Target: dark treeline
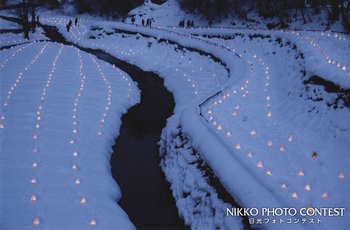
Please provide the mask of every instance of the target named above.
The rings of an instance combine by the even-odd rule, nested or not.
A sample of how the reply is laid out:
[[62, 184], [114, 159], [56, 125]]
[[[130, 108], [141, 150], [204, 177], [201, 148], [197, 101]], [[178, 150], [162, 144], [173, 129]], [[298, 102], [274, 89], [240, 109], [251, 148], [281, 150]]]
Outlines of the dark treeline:
[[179, 0], [180, 6], [184, 10], [201, 14], [208, 18], [210, 20], [221, 16], [225, 16], [233, 13], [242, 18], [246, 18], [247, 12], [254, 10], [259, 13], [259, 15], [265, 18], [279, 18], [281, 27], [286, 27], [288, 26], [286, 22], [289, 18], [290, 21], [295, 15], [300, 14], [306, 24], [306, 19], [311, 9], [311, 13], [315, 14], [319, 13], [322, 8], [326, 8], [329, 13], [329, 21], [333, 22], [340, 19], [346, 31], [350, 32], [350, 0]]
[[89, 13], [94, 14], [96, 13], [102, 15], [107, 15], [116, 17], [121, 16], [125, 16], [132, 9], [143, 4], [144, 0], [132, 0], [128, 1], [122, 0], [75, 0], [75, 7], [79, 13]]
[[[74, 6], [79, 14], [84, 13], [88, 13], [102, 16], [119, 17], [123, 17], [127, 15], [129, 11], [138, 6], [142, 5], [144, 2], [144, 0], [31, 0], [36, 3], [37, 3], [41, 6], [51, 9], [61, 8], [62, 9], [69, 5], [70, 6]], [[0, 0], [0, 6], [17, 4], [22, 2], [22, 0]], [[162, 3], [162, 0], [153, 0], [153, 2], [158, 3]], [[30, 0], [26, 0], [26, 2], [30, 2]]]

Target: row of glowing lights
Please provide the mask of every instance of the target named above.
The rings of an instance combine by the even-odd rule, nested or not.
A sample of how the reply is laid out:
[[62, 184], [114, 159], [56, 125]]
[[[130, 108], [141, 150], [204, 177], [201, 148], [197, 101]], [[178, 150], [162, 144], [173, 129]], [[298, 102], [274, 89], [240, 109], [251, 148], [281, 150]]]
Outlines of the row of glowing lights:
[[[77, 50], [77, 54], [79, 61], [80, 65], [79, 67], [80, 83], [79, 90], [74, 100], [72, 118], [72, 128], [73, 126], [72, 135], [77, 137], [78, 133], [78, 108], [80, 100], [85, 88], [85, 85], [86, 77], [83, 72], [84, 66], [84, 64], [82, 60], [80, 50], [76, 48], [75, 49]], [[74, 146], [75, 146], [76, 142], [74, 140], [77, 138], [72, 138], [69, 143], [73, 146], [73, 157], [76, 158], [79, 156], [78, 152]], [[87, 203], [87, 199], [89, 199], [85, 196], [81, 196], [80, 201], [81, 205], [86, 205]], [[75, 172], [77, 171], [78, 167], [77, 163], [72, 164], [72, 171]], [[80, 178], [76, 178], [74, 181], [75, 186], [76, 185], [80, 185], [81, 181]], [[96, 219], [92, 218], [89, 223], [91, 225], [96, 225]]]
[[[100, 75], [108, 91], [107, 98], [107, 104], [104, 109], [104, 113], [103, 113], [102, 117], [99, 122], [99, 126], [100, 130], [98, 131], [97, 135], [102, 135], [102, 130], [105, 124], [106, 119], [109, 111], [112, 104], [112, 89], [111, 85], [107, 79], [104, 73], [94, 57], [90, 56], [92, 59], [92, 60], [97, 68]], [[131, 84], [129, 81], [129, 92], [127, 96], [129, 99], [130, 95], [129, 96], [131, 89], [131, 87], [130, 89]]]
[[339, 40], [344, 41], [348, 40], [347, 39], [344, 35], [338, 34], [336, 33], [332, 34], [328, 32], [320, 32], [317, 34], [325, 37], [330, 37], [328, 38], [332, 37]]
[[[56, 68], [56, 64], [58, 60], [62, 53], [63, 47], [65, 46], [61, 45], [60, 49], [53, 62], [51, 70], [46, 81], [46, 83], [42, 91], [42, 94], [40, 99], [40, 103], [37, 109], [36, 116], [35, 131], [32, 137], [36, 142], [39, 142], [39, 136], [42, 118], [43, 118], [43, 111], [44, 103], [46, 99], [48, 90], [55, 74]], [[34, 194], [32, 194], [30, 200], [32, 203], [36, 203], [38, 200], [38, 195]], [[33, 220], [33, 224], [35, 225], [39, 225], [40, 223], [40, 217], [36, 216]], [[35, 170], [39, 170], [37, 169], [39, 165], [37, 161], [33, 161], [32, 164], [32, 168]], [[40, 150], [37, 146], [33, 146], [32, 152], [37, 154]], [[38, 180], [34, 177], [33, 177], [30, 182], [32, 184], [37, 184]]]
[[[108, 80], [106, 75], [102, 70], [101, 65], [97, 62], [96, 58], [91, 55], [90, 56], [96, 67], [99, 73], [101, 78], [105, 85], [106, 89], [108, 92], [106, 99], [105, 113], [103, 113], [101, 120], [100, 118], [100, 123], [99, 127], [102, 129], [104, 126], [105, 120], [108, 115], [108, 111], [110, 110], [110, 106], [112, 105], [112, 93], [113, 93], [111, 84]], [[127, 91], [128, 91], [126, 95], [127, 98], [131, 98], [132, 91], [133, 81], [123, 73], [114, 65], [113, 66], [114, 70], [121, 74], [121, 80], [123, 80], [127, 85]], [[99, 132], [96, 134], [100, 135], [103, 133]]]
[[[273, 117], [272, 116], [271, 105], [271, 96], [269, 95], [270, 77], [269, 70], [270, 72], [270, 67], [267, 63], [266, 65], [260, 57], [258, 60], [260, 64], [263, 68], [265, 72], [264, 71], [265, 76], [264, 93], [265, 91], [266, 108], [267, 112], [266, 116], [269, 118]], [[254, 55], [253, 58], [257, 59], [257, 55]]]
[[[189, 74], [184, 73], [183, 75], [187, 81], [193, 89], [194, 90], [194, 94], [196, 95], [198, 94], [198, 90], [196, 84], [188, 75]], [[202, 42], [204, 42], [210, 45], [212, 45], [220, 47], [225, 47], [221, 45], [216, 43], [204, 40], [199, 38], [194, 38], [196, 39]], [[221, 85], [218, 76], [214, 73], [212, 76], [214, 79], [218, 88], [219, 89]], [[160, 28], [153, 28], [152, 26], [152, 29], [156, 29], [167, 32], [176, 34], [181, 36], [185, 36], [185, 35], [171, 31]], [[199, 71], [202, 72], [203, 72], [203, 67], [199, 67]], [[179, 70], [177, 67], [174, 71], [179, 72]], [[182, 54], [180, 58], [181, 58], [183, 61], [184, 57]], [[166, 66], [169, 70], [170, 66], [171, 65], [167, 65]], [[192, 64], [192, 62], [193, 61], [189, 60], [189, 64]], [[191, 72], [194, 73], [194, 71], [192, 68]], [[187, 37], [189, 38], [193, 38], [192, 36]], [[157, 56], [158, 59], [161, 59], [159, 58], [161, 57]], [[161, 60], [162, 63], [165, 60]], [[157, 64], [157, 62], [156, 62], [153, 64]], [[134, 53], [133, 53], [134, 55], [136, 54]], [[117, 47], [116, 49], [118, 49]]]
[[[75, 158], [79, 156], [78, 152], [74, 146], [76, 144], [75, 137], [78, 133], [77, 124], [78, 126], [77, 117], [77, 112], [79, 100], [83, 92], [85, 84], [86, 77], [83, 73], [84, 66], [81, 57], [80, 50], [76, 49], [80, 64], [79, 72], [80, 78], [80, 83], [79, 90], [74, 100], [73, 113], [72, 118], [72, 125], [73, 129], [72, 132], [73, 138], [68, 143], [73, 146], [73, 157]], [[53, 67], [50, 74], [45, 86], [41, 100], [41, 101], [45, 100], [46, 93], [51, 81], [55, 71], [57, 61], [62, 52], [64, 46], [62, 45], [60, 50], [53, 63]], [[37, 121], [36, 128], [39, 129], [40, 127], [40, 121], [42, 116], [42, 112], [43, 106], [40, 104], [37, 113]], [[87, 205], [87, 196], [81, 196], [80, 201], [81, 205]], [[40, 225], [40, 217], [36, 217], [32, 220], [34, 225]], [[74, 162], [71, 167], [72, 171], [75, 172], [78, 170], [78, 165]], [[74, 179], [74, 184], [78, 186], [81, 184], [81, 180], [78, 177]], [[39, 197], [34, 194], [31, 197], [31, 202], [35, 203]], [[95, 218], [92, 218], [88, 223], [93, 226], [97, 224]], [[33, 168], [38, 168], [38, 162], [33, 162]], [[38, 140], [38, 134], [35, 133], [32, 138]], [[36, 146], [33, 150], [34, 154], [39, 151]], [[34, 177], [31, 181], [34, 185], [37, 181]]]
[[32, 42], [24, 46], [20, 46], [22, 47], [16, 49], [13, 46], [9, 49], [14, 49], [16, 50], [10, 55], [12, 56], [8, 56], [0, 65], [0, 70], [6, 67], [10, 60], [11, 61], [13, 59], [19, 54], [27, 48], [31, 46], [35, 43], [37, 42]]
[[[106, 116], [107, 118], [107, 112], [110, 108], [111, 107], [108, 107], [112, 105], [111, 100], [112, 102], [112, 87], [108, 80], [107, 79], [106, 75], [103, 72], [100, 66], [96, 60], [91, 54], [90, 56], [96, 67], [99, 72], [100, 76], [104, 82], [105, 85], [108, 90], [107, 101], [107, 106], [105, 106], [105, 111], [106, 111], [103, 115], [104, 118], [100, 120], [102, 123], [100, 125], [101, 129], [103, 126], [104, 120], [103, 120]], [[128, 77], [122, 76], [122, 79], [126, 81], [128, 85], [128, 92], [127, 97], [130, 98], [130, 94], [132, 90], [132, 83]], [[109, 51], [111, 47], [118, 49], [118, 47], [113, 47], [115, 46], [108, 47], [103, 44], [101, 45]], [[136, 53], [130, 49], [130, 52], [128, 55], [131, 56], [131, 52], [134, 55], [136, 55]], [[98, 45], [94, 43], [92, 43], [92, 46], [97, 47], [98, 47]], [[118, 71], [120, 70], [113, 66], [113, 67]], [[123, 52], [124, 55], [128, 54]], [[142, 52], [139, 53], [142, 55]]]
[[[7, 95], [3, 104], [3, 108], [5, 111], [5, 109], [9, 104], [9, 102], [19, 84], [20, 84], [24, 77], [26, 72], [30, 69], [32, 65], [36, 63], [40, 56], [42, 55], [48, 44], [45, 44], [43, 47], [27, 66], [23, 69], [25, 70], [20, 72], [19, 73], [16, 79], [8, 91]], [[3, 113], [1, 116], [0, 130], [1, 129], [5, 128], [4, 122], [5, 118], [5, 116]]]
[[0, 45], [11, 44], [11, 45], [14, 44], [22, 43], [28, 41], [27, 39], [23, 38], [14, 39], [13, 37], [9, 38], [5, 37], [7, 38], [5, 38], [1, 40], [0, 41]]
[[[268, 86], [269, 86], [268, 82], [270, 78], [269, 73], [269, 68], [267, 65], [265, 68], [265, 64], [260, 58], [259, 60], [260, 64], [264, 67], [265, 71], [266, 79], [264, 91], [267, 93], [266, 99], [268, 104], [266, 105], [269, 110], [270, 106], [270, 102], [271, 98], [268, 95]], [[209, 120], [212, 121], [214, 126], [216, 126], [219, 131], [223, 130], [223, 127], [215, 121], [211, 110], [208, 110]], [[222, 104], [225, 99], [229, 98], [232, 94], [228, 93], [223, 95], [221, 99], [214, 101], [214, 105]], [[339, 180], [345, 180], [345, 172], [341, 172], [337, 175]], [[234, 117], [237, 116], [237, 113], [241, 106], [235, 105], [235, 110], [232, 114]], [[236, 150], [240, 150], [242, 147], [240, 143], [236, 143], [234, 147]], [[328, 192], [324, 192], [321, 196], [322, 199], [328, 199]], [[311, 190], [311, 185], [306, 184], [304, 188], [307, 192]], [[263, 162], [258, 160], [257, 168], [263, 168]], [[292, 192], [291, 197], [295, 199], [298, 198], [298, 194], [296, 192]], [[251, 136], [257, 136], [257, 132], [254, 128], [250, 133]], [[226, 135], [227, 139], [228, 138], [232, 137], [232, 132], [227, 130]], [[285, 145], [280, 145], [279, 149], [281, 152], [285, 152]], [[272, 176], [272, 172], [269, 168], [266, 172], [266, 176]], [[283, 189], [287, 189], [287, 184], [284, 183], [279, 186]], [[305, 171], [301, 170], [298, 172], [298, 176], [304, 176], [304, 172]], [[272, 140], [268, 140], [267, 144], [270, 148], [273, 144]], [[250, 151], [247, 155], [248, 159], [252, 159], [253, 155]], [[294, 138], [293, 136], [289, 136], [288, 141], [292, 142]], [[269, 111], [267, 115], [269, 118], [273, 114]], [[246, 85], [240, 89], [243, 90], [247, 87]], [[254, 57], [255, 58], [258, 56], [254, 55]], [[245, 93], [241, 96], [244, 97]], [[246, 81], [247, 84], [250, 81]], [[236, 94], [236, 91], [233, 92]]]
[[336, 66], [336, 67], [342, 71], [346, 72], [349, 77], [350, 75], [350, 70], [343, 64], [330, 57], [321, 47], [317, 42], [308, 36], [306, 36], [305, 39], [314, 47], [320, 51], [328, 64], [332, 64]]
[[[339, 33], [321, 32], [316, 32], [316, 34], [320, 35], [320, 36], [337, 39], [341, 41], [347, 41], [347, 36]], [[222, 27], [197, 27], [191, 29], [199, 29], [197, 30], [208, 29], [208, 28], [212, 29], [214, 28], [222, 30], [228, 30], [231, 34], [232, 28], [226, 27], [228, 28]], [[301, 32], [302, 31], [285, 30], [280, 30], [281, 33], [290, 32], [294, 34], [298, 34], [298, 36]], [[265, 30], [257, 29], [250, 29], [250, 30], [265, 32]], [[175, 27], [174, 25], [173, 29], [177, 29], [176, 25]], [[158, 27], [158, 29], [163, 29], [160, 27]], [[237, 29], [233, 29], [236, 31], [237, 31]], [[245, 30], [249, 30], [249, 29], [245, 29]]]
[[[96, 47], [100, 47], [101, 46], [108, 51], [110, 51], [110, 49], [114, 49], [121, 53], [123, 55], [125, 55], [131, 57], [138, 55], [143, 55], [143, 52], [138, 50], [134, 51], [133, 49], [129, 48], [128, 51], [123, 50], [121, 47], [113, 45], [107, 46], [103, 44], [99, 45], [95, 43], [92, 43], [92, 46]], [[193, 89], [193, 93], [196, 95], [198, 94], [199, 90], [197, 85], [194, 80], [189, 74], [185, 73], [183, 73], [183, 76], [186, 81], [190, 87], [191, 88]], [[214, 72], [213, 76], [219, 87], [220, 85], [218, 78]], [[199, 67], [198, 70], [198, 71], [202, 72], [204, 71], [203, 67]], [[167, 64], [165, 68], [170, 69], [171, 67], [171, 65]], [[160, 56], [156, 56], [159, 61], [163, 61]], [[179, 68], [175, 68], [175, 72], [180, 72], [180, 70]], [[195, 72], [192, 67], [191, 73], [192, 72], [193, 74]], [[183, 54], [180, 58], [183, 59], [185, 59], [184, 58]], [[191, 64], [191, 62], [193, 61], [189, 60], [189, 64]], [[156, 60], [153, 64], [157, 64]]]

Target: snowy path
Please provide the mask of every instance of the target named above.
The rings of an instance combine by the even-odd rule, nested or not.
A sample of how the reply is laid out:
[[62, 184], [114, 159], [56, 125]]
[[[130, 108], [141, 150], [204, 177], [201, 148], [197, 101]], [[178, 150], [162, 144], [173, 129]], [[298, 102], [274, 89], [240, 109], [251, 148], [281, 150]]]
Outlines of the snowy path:
[[[1, 51], [1, 60], [7, 62], [1, 66], [1, 101], [2, 107], [0, 128], [2, 137], [1, 154], [1, 229], [32, 229], [36, 224], [42, 229], [87, 229], [96, 225], [101, 229], [108, 229], [115, 227], [122, 229], [133, 227], [125, 213], [114, 202], [120, 198], [120, 192], [108, 171], [111, 148], [120, 126], [120, 118], [127, 108], [138, 102], [139, 94], [137, 88], [128, 76], [112, 66], [104, 63], [73, 47], [50, 43], [35, 43]], [[14, 55], [20, 51], [22, 55]], [[20, 215], [21, 219], [15, 218]]]

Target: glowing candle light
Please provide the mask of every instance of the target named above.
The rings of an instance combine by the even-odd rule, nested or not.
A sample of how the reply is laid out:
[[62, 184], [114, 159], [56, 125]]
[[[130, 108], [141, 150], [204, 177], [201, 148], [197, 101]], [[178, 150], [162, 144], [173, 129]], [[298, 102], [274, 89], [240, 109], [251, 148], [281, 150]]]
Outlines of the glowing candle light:
[[273, 142], [272, 144], [272, 140], [268, 140], [267, 144], [268, 146], [272, 146]]
[[294, 138], [293, 136], [289, 136], [288, 139], [289, 142], [291, 142], [295, 139]]
[[338, 175], [338, 179], [341, 181], [345, 179], [345, 173], [344, 172], [340, 172]]
[[287, 189], [287, 185], [284, 183], [282, 184], [281, 185], [282, 190], [283, 189]]
[[279, 151], [280, 150], [281, 152], [285, 152], [285, 146], [284, 145], [280, 145]]
[[80, 185], [80, 183], [81, 183], [79, 178], [76, 178], [74, 182], [76, 185]]
[[263, 162], [262, 161], [258, 161], [257, 166], [259, 168], [263, 168]]
[[87, 199], [84, 197], [82, 197], [81, 200], [81, 204], [84, 205], [87, 203]]
[[235, 147], [237, 150], [241, 149], [241, 144], [239, 143], [238, 142], [235, 146]]
[[90, 225], [95, 226], [96, 225], [96, 221], [97, 220], [93, 219], [90, 221]]
[[292, 198], [297, 199], [298, 197], [297, 193], [295, 192], [293, 192], [291, 196]]
[[36, 147], [35, 146], [32, 150], [32, 152], [36, 153], [37, 152], [40, 150]]
[[311, 205], [313, 204], [308, 204], [307, 211], [312, 213], [312, 212], [314, 209], [315, 208]]
[[37, 162], [33, 162], [32, 165], [33, 169], [34, 168], [38, 167], [38, 163]]
[[322, 199], [327, 200], [329, 196], [328, 192], [324, 192], [321, 196]]
[[253, 155], [250, 151], [247, 155], [248, 158], [251, 159], [253, 158]]
[[298, 176], [299, 176], [303, 177], [305, 174], [303, 170], [301, 170], [298, 172]]
[[33, 184], [36, 184], [37, 182], [38, 181], [34, 178], [32, 178], [30, 182]]
[[267, 117], [271, 117], [272, 116], [272, 112], [268, 112]]
[[30, 200], [32, 201], [30, 202], [34, 202], [33, 203], [37, 201], [37, 196], [36, 195], [32, 195]]
[[306, 184], [304, 188], [306, 191], [310, 191], [311, 190], [311, 186], [308, 184], [307, 185]]
[[267, 170], [266, 175], [268, 176], [272, 176], [272, 174], [271, 170]]
[[227, 132], [226, 135], [227, 137], [231, 137], [232, 136], [231, 132]]
[[236, 117], [237, 116], [237, 112], [235, 110], [232, 114], [233, 117]]
[[250, 133], [250, 135], [255, 136], [257, 133], [255, 129], [253, 129]]
[[38, 217], [35, 217], [33, 220], [33, 224], [35, 225], [39, 225], [40, 223], [40, 221]]
[[72, 169], [73, 171], [77, 170], [77, 165], [75, 164], [72, 165]]
[[77, 157], [78, 156], [78, 152], [77, 151], [73, 151], [73, 156]]
[[222, 126], [220, 125], [218, 125], [217, 129], [220, 130], [222, 130]]

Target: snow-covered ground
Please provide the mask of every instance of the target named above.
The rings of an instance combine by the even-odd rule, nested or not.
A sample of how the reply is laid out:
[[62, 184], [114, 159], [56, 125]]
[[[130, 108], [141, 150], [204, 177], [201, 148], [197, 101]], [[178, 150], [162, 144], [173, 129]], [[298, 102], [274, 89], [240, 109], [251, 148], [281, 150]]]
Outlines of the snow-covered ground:
[[[230, 194], [244, 207], [293, 207], [298, 208], [345, 207], [345, 217], [324, 218], [296, 216], [292, 219], [300, 220], [295, 224], [261, 224], [254, 222], [253, 226], [271, 229], [348, 229], [350, 225], [349, 214], [350, 202], [347, 195], [350, 188], [349, 177], [350, 121], [350, 111], [344, 100], [339, 100], [340, 94], [327, 92], [323, 86], [304, 83], [316, 75], [348, 91], [350, 86], [350, 60], [349, 55], [350, 41], [348, 36], [329, 32], [271, 31], [245, 29], [217, 28], [180, 29], [171, 27], [161, 28], [152, 28], [81, 18], [77, 26], [73, 26], [70, 32], [66, 32], [65, 24], [72, 18], [47, 14], [42, 16], [42, 23], [58, 26], [61, 33], [69, 40], [85, 47], [98, 48], [145, 70], [156, 72], [165, 79], [165, 85], [174, 95], [176, 103], [175, 115], [170, 119], [162, 136], [162, 155], [168, 148], [175, 160], [163, 162], [162, 167], [172, 187], [179, 211], [189, 225], [196, 229], [210, 229], [215, 226], [224, 229], [241, 228], [240, 220], [233, 217], [225, 217], [225, 213], [212, 210], [226, 208], [226, 204], [212, 196], [208, 198], [203, 197], [204, 191], [215, 193], [195, 168], [187, 165], [196, 160], [189, 152], [192, 146], [212, 169]], [[31, 116], [33, 126], [22, 140], [31, 139], [39, 115], [39, 131], [44, 132], [45, 125], [41, 127], [41, 116], [45, 122], [45, 116], [35, 114], [41, 104], [40, 97], [44, 97], [43, 114], [50, 114], [50, 91], [43, 84], [45, 95], [40, 95], [40, 91], [27, 92], [24, 83], [32, 69], [22, 63], [22, 72], [17, 69], [11, 81], [5, 84], [4, 98], [4, 131], [7, 132], [11, 111], [14, 120], [18, 116]], [[59, 54], [60, 45], [49, 43], [40, 43], [20, 46], [23, 50], [7, 50], [1, 52], [2, 74], [13, 61], [33, 53], [24, 50], [43, 49], [39, 44], [47, 44]], [[37, 94], [38, 100], [34, 107], [27, 106], [34, 114], [28, 112], [18, 113], [15, 100], [18, 90], [29, 93]], [[41, 150], [41, 145], [30, 146], [37, 143], [46, 146], [50, 141], [37, 139], [22, 142], [28, 144], [30, 153]], [[123, 108], [113, 120], [118, 120], [122, 111], [138, 101], [135, 88], [134, 101], [122, 101]], [[90, 208], [88, 214], [83, 216], [87, 223], [99, 213], [96, 204], [95, 209]], [[28, 173], [29, 182], [34, 175], [39, 188], [46, 175]], [[208, 202], [208, 206], [200, 207], [194, 212], [190, 211], [198, 199]], [[84, 171], [80, 178], [83, 186], [85, 180], [90, 179], [91, 171]], [[85, 141], [91, 135], [99, 134], [99, 130], [83, 132]], [[66, 48], [81, 54], [82, 61], [89, 57], [73, 48], [63, 47], [62, 56]], [[111, 143], [107, 142], [101, 147], [107, 156]], [[85, 112], [88, 116], [80, 119], [87, 121], [100, 120]], [[21, 165], [29, 164], [30, 171], [34, 170], [26, 160], [21, 158]], [[82, 148], [90, 153], [90, 146], [88, 141]], [[157, 22], [168, 15], [164, 9]], [[64, 71], [76, 68], [79, 64], [70, 63], [71, 67]], [[183, 192], [190, 192], [190, 197], [182, 197]], [[91, 154], [86, 162], [88, 166], [91, 158], [97, 156]], [[101, 163], [100, 171], [106, 166], [107, 161]], [[321, 222], [316, 224], [309, 224], [311, 219]], [[181, 136], [185, 137], [188, 142], [177, 140]], [[72, 151], [71, 147], [60, 147], [64, 150]], [[185, 148], [174, 152], [183, 143]], [[56, 86], [58, 91], [69, 89]], [[18, 88], [10, 84], [15, 84], [19, 77]], [[93, 193], [92, 187], [88, 187], [86, 191]], [[83, 64], [88, 69], [95, 65]], [[3, 147], [12, 151], [10, 144]], [[68, 135], [67, 140], [69, 145], [72, 136]], [[178, 172], [180, 177], [174, 177], [174, 172]], [[125, 88], [117, 88], [117, 94]], [[74, 112], [62, 111], [74, 116]], [[52, 82], [60, 81], [56, 76]], [[95, 102], [93, 107], [103, 104]], [[199, 214], [208, 216], [204, 220]], [[83, 73], [90, 75], [90, 69]], [[108, 178], [105, 171], [102, 178]], [[169, 21], [177, 21], [169, 16]], [[200, 55], [196, 50], [205, 52]], [[80, 58], [72, 58], [77, 62]], [[158, 8], [167, 7], [154, 5]], [[40, 56], [34, 64], [40, 61]]]
[[16, 24], [18, 23], [11, 22], [7, 20], [5, 20], [1, 18], [0, 19], [0, 30], [3, 29], [8, 29], [6, 30], [13, 29], [20, 29], [20, 25]]
[[[194, 27], [208, 27], [210, 21], [212, 27], [250, 28], [254, 28], [267, 29], [267, 24], [273, 23], [277, 24], [279, 20], [277, 18], [271, 19], [262, 18], [255, 11], [249, 11], [247, 14], [247, 19], [242, 19], [233, 14], [223, 17], [219, 17], [209, 20], [203, 16], [183, 11], [179, 5], [178, 0], [167, 0], [166, 2], [160, 5], [152, 3], [151, 1], [147, 1], [141, 6], [129, 12], [129, 17], [125, 20], [127, 23], [131, 23], [131, 18], [135, 17], [135, 24], [141, 25], [142, 19], [146, 20], [151, 17], [153, 26], [169, 27], [170, 26], [178, 26], [181, 20], [194, 20]], [[289, 29], [306, 30], [322, 30], [343, 31], [343, 28], [339, 20], [331, 24], [328, 23], [328, 17], [329, 9], [322, 8], [318, 14], [316, 14], [311, 10], [305, 10], [306, 23], [304, 23], [301, 13], [290, 12], [293, 17], [293, 23], [287, 21], [289, 25]]]
[[0, 126], [1, 138], [1, 175], [0, 198], [1, 202], [0, 229], [87, 229], [96, 226], [100, 229], [130, 229], [134, 228], [127, 216], [115, 201], [121, 198], [120, 190], [111, 176], [109, 163], [111, 148], [118, 133], [121, 115], [130, 107], [139, 101], [139, 91], [130, 77], [116, 68], [99, 60], [94, 57], [75, 48], [50, 42], [34, 42], [1, 51], [1, 116]]

